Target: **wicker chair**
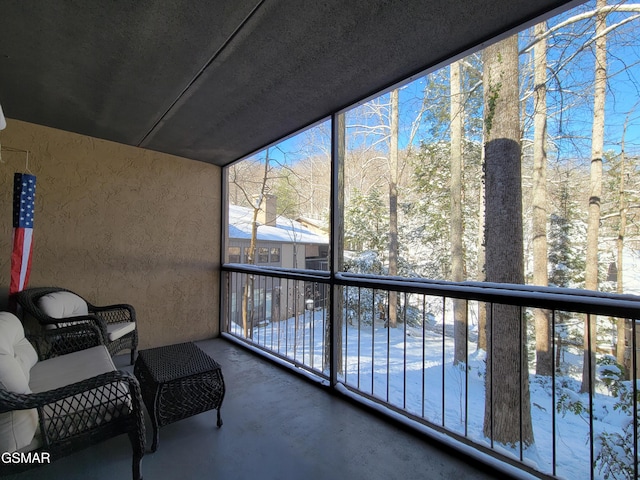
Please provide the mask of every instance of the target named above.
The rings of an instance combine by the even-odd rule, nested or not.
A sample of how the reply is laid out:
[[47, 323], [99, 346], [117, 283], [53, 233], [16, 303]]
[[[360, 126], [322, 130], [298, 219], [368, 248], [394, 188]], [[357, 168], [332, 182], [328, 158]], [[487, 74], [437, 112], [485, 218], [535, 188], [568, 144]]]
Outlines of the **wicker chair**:
[[[139, 383], [131, 373], [116, 370], [108, 350], [102, 343], [102, 334], [93, 324], [83, 323], [43, 331], [43, 336], [37, 339], [36, 346], [57, 345], [64, 354], [46, 358], [36, 351], [25, 336], [21, 322], [12, 314], [0, 311], [0, 449], [7, 458], [30, 458], [31, 461], [0, 461], [0, 477], [36, 467], [112, 437], [127, 433], [133, 449], [132, 471], [134, 480], [141, 480], [141, 461], [145, 452], [145, 438], [144, 417]], [[77, 343], [63, 347], [65, 340], [83, 337], [86, 345], [93, 341], [95, 345], [89, 348], [73, 351]]]
[[77, 294], [66, 289], [58, 287], [39, 287], [24, 290], [15, 294], [16, 301], [23, 309], [26, 315], [23, 321], [30, 334], [34, 328], [34, 324], [29, 317], [36, 320], [36, 326], [46, 329], [57, 328], [80, 322], [88, 322], [97, 325], [101, 333], [104, 342], [112, 356], [123, 350], [130, 350], [131, 354], [130, 363], [134, 363], [138, 342], [138, 335], [135, 311], [132, 305], [124, 304], [119, 304], [104, 306], [97, 306], [93, 305]]

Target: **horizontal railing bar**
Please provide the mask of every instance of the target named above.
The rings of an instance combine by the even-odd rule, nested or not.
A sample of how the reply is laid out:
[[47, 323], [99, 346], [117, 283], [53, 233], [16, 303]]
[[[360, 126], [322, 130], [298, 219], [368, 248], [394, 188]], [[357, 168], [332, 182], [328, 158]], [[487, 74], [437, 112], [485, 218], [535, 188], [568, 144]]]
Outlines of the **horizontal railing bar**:
[[296, 280], [310, 281], [322, 283], [329, 283], [330, 275], [328, 271], [299, 269], [288, 269], [279, 267], [259, 266], [244, 264], [233, 264], [229, 263], [222, 266], [222, 270], [230, 272], [241, 273], [282, 278], [286, 278]]
[[471, 282], [452, 282], [410, 279], [398, 277], [368, 276], [341, 273], [336, 275], [336, 282], [345, 285], [383, 290], [394, 290], [412, 293], [480, 301], [489, 303], [513, 305], [526, 307], [568, 311], [631, 318], [640, 318], [640, 298], [629, 295], [617, 295], [593, 291], [538, 287], [526, 285]]
[[[483, 282], [454, 282], [424, 279], [344, 273], [337, 273], [334, 278], [334, 282], [341, 285], [382, 290], [387, 290], [479, 301], [490, 303], [514, 305], [524, 307], [566, 311], [640, 319], [640, 297], [627, 294], [612, 294], [604, 292], [554, 287], [544, 287], [529, 285]], [[261, 267], [243, 264], [226, 264], [221, 268], [225, 271], [308, 281], [329, 284], [331, 280], [329, 272], [323, 271], [296, 269], [286, 269], [275, 267]]]
[[546, 287], [534, 285], [471, 281], [456, 282], [413, 277], [386, 276], [365, 274], [356, 274], [345, 272], [336, 274], [338, 279], [371, 279], [399, 281], [409, 284], [414, 284], [431, 286], [436, 285], [473, 287], [483, 289], [514, 290], [528, 292], [537, 292], [575, 296], [597, 297], [632, 301], [640, 303], [640, 296], [629, 294], [622, 294], [610, 293], [599, 291], [561, 287]]

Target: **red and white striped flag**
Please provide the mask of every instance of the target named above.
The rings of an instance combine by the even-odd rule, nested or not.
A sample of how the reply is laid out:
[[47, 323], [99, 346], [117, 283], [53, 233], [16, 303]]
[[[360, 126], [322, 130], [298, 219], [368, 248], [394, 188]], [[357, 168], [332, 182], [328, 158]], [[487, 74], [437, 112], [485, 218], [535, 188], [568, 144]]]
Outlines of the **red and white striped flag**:
[[34, 175], [23, 173], [15, 173], [14, 178], [13, 226], [13, 248], [11, 258], [11, 271], [9, 295], [23, 290], [27, 285], [29, 278], [31, 267], [32, 244], [36, 179]]

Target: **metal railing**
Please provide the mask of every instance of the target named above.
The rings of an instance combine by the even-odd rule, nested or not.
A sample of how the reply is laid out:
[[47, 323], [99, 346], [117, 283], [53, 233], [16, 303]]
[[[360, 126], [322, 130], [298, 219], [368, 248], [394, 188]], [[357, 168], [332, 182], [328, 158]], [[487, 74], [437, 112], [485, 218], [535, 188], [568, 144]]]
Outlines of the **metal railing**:
[[[451, 440], [466, 450], [498, 460], [507, 468], [537, 477], [580, 478], [638, 478], [639, 423], [638, 418], [638, 365], [640, 298], [633, 296], [554, 288], [470, 282], [458, 283], [347, 274], [330, 275], [325, 272], [295, 271], [229, 265], [225, 266], [223, 330], [235, 338], [297, 367], [348, 394], [379, 406], [420, 429]], [[547, 319], [548, 341], [536, 344], [535, 316]]]

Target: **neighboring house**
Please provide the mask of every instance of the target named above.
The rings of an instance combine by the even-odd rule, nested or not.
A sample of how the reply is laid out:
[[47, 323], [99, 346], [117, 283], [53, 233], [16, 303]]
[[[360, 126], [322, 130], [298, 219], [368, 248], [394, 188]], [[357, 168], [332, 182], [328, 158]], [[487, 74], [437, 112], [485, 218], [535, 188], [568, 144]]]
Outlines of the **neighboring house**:
[[295, 219], [303, 226], [307, 228], [314, 233], [321, 235], [325, 235], [328, 231], [328, 225], [323, 221], [306, 217], [300, 216]]
[[[257, 218], [258, 223], [255, 258], [255, 265], [297, 269], [328, 270], [328, 259], [329, 239], [327, 234], [320, 234], [297, 221], [276, 214], [276, 198], [268, 194]], [[302, 313], [309, 308], [324, 308], [324, 289], [322, 285], [299, 281], [279, 279], [271, 277], [254, 276], [253, 294], [248, 305], [254, 324], [269, 321], [279, 321]], [[227, 243], [226, 261], [230, 263], [248, 263], [253, 217], [253, 209], [234, 205], [229, 205], [229, 227]], [[232, 321], [241, 325], [241, 312], [243, 285], [239, 284], [230, 286], [230, 296]], [[312, 305], [306, 300], [313, 300]]]

